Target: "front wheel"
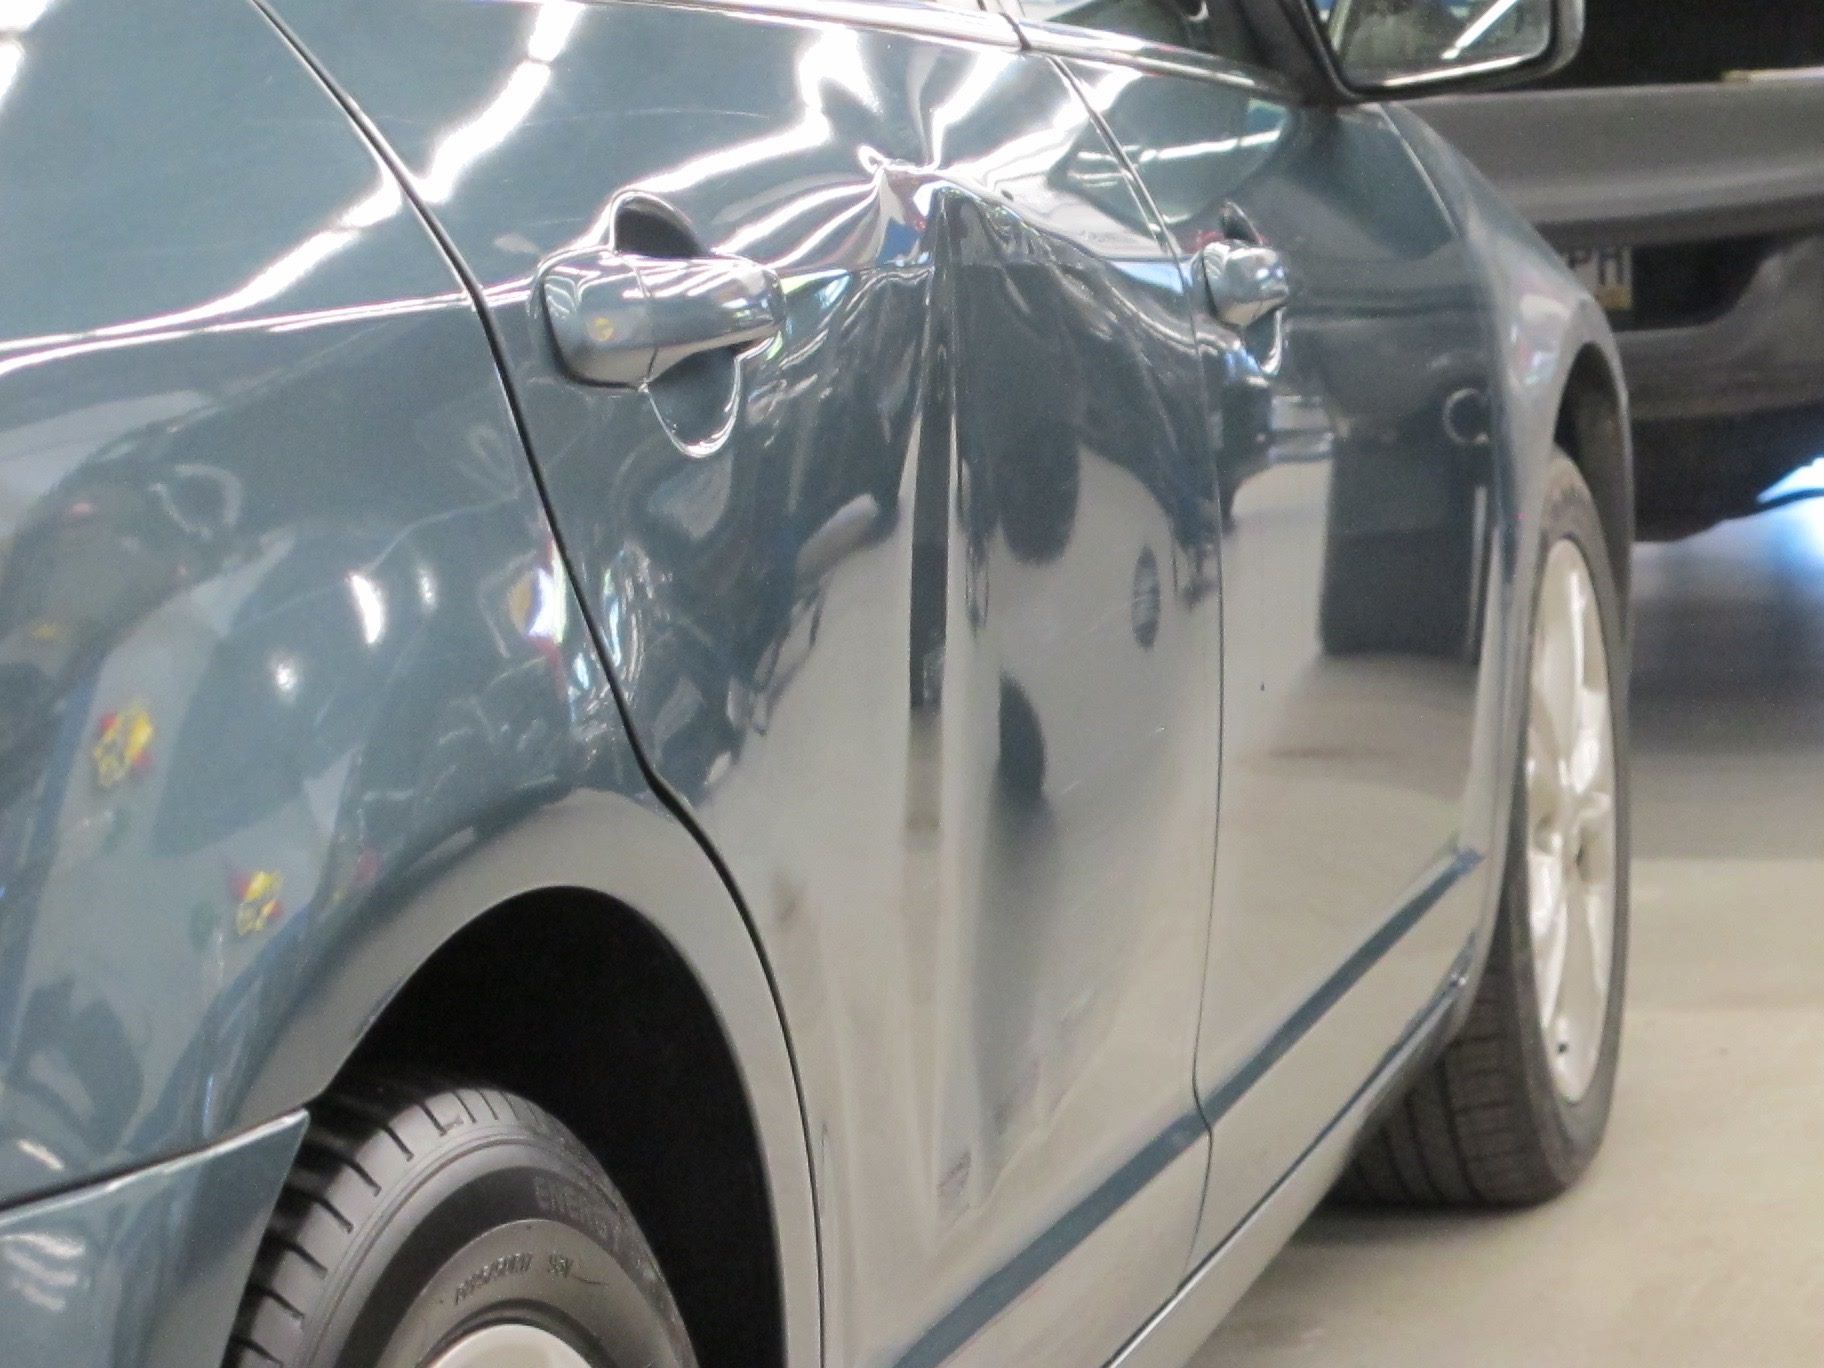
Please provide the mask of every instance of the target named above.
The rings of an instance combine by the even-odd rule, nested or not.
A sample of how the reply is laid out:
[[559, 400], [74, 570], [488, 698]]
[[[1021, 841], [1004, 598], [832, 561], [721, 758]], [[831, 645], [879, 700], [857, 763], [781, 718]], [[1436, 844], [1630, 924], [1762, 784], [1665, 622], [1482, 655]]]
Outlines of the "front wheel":
[[346, 1083], [312, 1107], [312, 1120], [244, 1298], [227, 1360], [229, 1368], [481, 1368], [696, 1368], [684, 1327], [652, 1253], [623, 1201], [592, 1156], [561, 1123], [523, 1098], [492, 1088], [381, 1077]]
[[1527, 670], [1527, 725], [1519, 760], [1502, 898], [1484, 975], [1463, 1030], [1360, 1151], [1337, 1191], [1344, 1200], [1465, 1205], [1516, 1205], [1540, 1202], [1566, 1190], [1592, 1161], [1607, 1127], [1617, 1067], [1628, 939], [1628, 841], [1622, 610], [1595, 503], [1576, 465], [1560, 452], [1550, 468]]

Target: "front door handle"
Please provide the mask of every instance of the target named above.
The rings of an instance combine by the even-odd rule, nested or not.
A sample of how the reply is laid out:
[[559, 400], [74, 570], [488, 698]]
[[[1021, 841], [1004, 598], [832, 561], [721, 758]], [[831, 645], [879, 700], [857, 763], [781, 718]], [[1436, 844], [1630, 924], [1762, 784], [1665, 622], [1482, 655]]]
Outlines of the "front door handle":
[[600, 248], [560, 258], [543, 271], [541, 292], [552, 337], [565, 367], [574, 377], [594, 384], [632, 387], [649, 383], [691, 356], [710, 351], [750, 347], [776, 335], [783, 323], [783, 295], [775, 272], [737, 257], [658, 258]]
[[1218, 319], [1236, 330], [1245, 329], [1283, 308], [1290, 296], [1290, 286], [1284, 261], [1276, 250], [1260, 244], [1236, 241], [1217, 241], [1204, 246], [1199, 254], [1210, 304]]

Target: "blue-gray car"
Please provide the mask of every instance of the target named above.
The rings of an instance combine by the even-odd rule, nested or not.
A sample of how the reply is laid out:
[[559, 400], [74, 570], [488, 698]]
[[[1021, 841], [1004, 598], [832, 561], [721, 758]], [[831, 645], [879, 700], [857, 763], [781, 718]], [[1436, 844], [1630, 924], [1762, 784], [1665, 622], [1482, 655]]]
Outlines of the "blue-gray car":
[[1181, 1364], [1319, 1201], [1515, 1207], [1562, 1192], [1594, 1159], [1613, 1097], [1627, 944], [1626, 586], [1633, 503], [1627, 401], [1605, 316], [1533, 230], [1395, 96], [1538, 78], [1576, 49], [1582, 0], [0, 0], [0, 1363], [9, 1368], [924, 1368]]

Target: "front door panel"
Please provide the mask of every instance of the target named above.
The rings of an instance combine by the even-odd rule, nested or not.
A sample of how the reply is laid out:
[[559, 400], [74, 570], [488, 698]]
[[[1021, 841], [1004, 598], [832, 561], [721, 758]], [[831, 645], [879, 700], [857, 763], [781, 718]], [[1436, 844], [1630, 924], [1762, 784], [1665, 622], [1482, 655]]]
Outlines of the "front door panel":
[[[1213, 853], [1216, 710], [1215, 488], [1185, 283], [1085, 107], [1052, 63], [1017, 52], [1004, 22], [955, 15], [982, 43], [680, 6], [284, 0], [277, 7], [376, 125], [484, 293], [562, 538], [647, 760], [727, 862], [775, 977], [801, 1074], [819, 1196], [830, 1363], [1101, 1363], [1172, 1288], [1192, 1240], [1206, 1140], [1190, 1085]], [[777, 277], [777, 332], [753, 349], [682, 362], [643, 389], [587, 384], [562, 370], [540, 309], [540, 264], [605, 245], [653, 258], [738, 255]], [[1125, 1259], [1099, 1256], [1087, 1281], [1072, 1253], [1117, 1238]], [[945, 13], [897, 6], [899, 26]]]

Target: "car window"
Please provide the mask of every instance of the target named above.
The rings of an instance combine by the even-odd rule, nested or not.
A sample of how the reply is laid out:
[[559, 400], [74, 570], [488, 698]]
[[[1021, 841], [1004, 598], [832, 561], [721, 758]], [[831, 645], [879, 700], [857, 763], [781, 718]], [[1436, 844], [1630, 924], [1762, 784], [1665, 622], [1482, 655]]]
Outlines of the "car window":
[[1182, 47], [1264, 70], [1267, 60], [1233, 0], [1024, 0], [1023, 13], [1027, 18], [1065, 24], [1115, 35]]

